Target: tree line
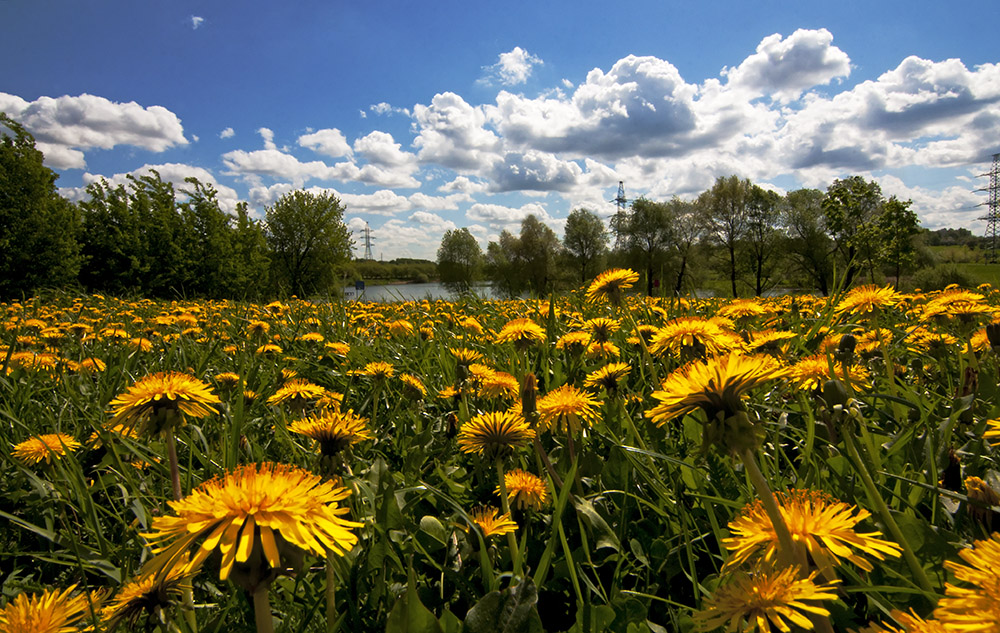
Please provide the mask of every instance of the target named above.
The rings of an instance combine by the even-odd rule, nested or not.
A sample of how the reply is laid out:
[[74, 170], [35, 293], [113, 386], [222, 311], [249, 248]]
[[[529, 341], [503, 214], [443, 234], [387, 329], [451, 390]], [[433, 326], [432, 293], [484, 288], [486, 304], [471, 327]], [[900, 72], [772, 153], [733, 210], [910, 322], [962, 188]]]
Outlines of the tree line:
[[735, 176], [718, 178], [713, 186], [693, 200], [656, 201], [641, 197], [611, 216], [607, 224], [592, 210], [576, 209], [569, 214], [562, 240], [534, 215], [523, 219], [518, 236], [506, 230], [483, 251], [467, 228], [454, 229], [444, 235], [437, 256], [440, 279], [457, 291], [466, 291], [483, 279], [491, 282], [495, 292], [515, 296], [526, 293], [543, 294], [556, 288], [578, 286], [608, 266], [626, 266], [642, 273], [647, 294], [679, 294], [709, 287], [734, 296], [759, 296], [780, 287], [831, 293], [835, 283], [878, 282], [887, 279], [895, 283], [928, 260], [926, 249], [921, 250], [919, 221], [910, 201], [884, 197], [878, 184], [857, 176], [835, 181], [827, 190], [801, 189], [782, 195]]
[[343, 221], [344, 208], [336, 195], [292, 191], [267, 208], [263, 222], [251, 217], [245, 202], [239, 202], [233, 215], [221, 209], [216, 189], [191, 177], [178, 189], [155, 173], [127, 176], [127, 183], [114, 185], [102, 179], [87, 186], [85, 199], [74, 204], [59, 195], [55, 185], [57, 174], [43, 165], [43, 156], [30, 133], [15, 121], [0, 112], [0, 300], [29, 296], [40, 289], [75, 287], [92, 292], [155, 297], [199, 297], [253, 299], [286, 295], [313, 296], [339, 292], [343, 269], [351, 258], [352, 239]]

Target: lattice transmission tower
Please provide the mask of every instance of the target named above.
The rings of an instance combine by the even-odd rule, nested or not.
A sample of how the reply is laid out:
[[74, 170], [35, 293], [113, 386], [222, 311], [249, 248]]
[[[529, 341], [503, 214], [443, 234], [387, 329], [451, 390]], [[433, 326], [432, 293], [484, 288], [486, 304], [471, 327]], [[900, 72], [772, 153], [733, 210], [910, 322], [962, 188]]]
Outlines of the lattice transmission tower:
[[[626, 210], [628, 201], [625, 196], [624, 186], [623, 181], [619, 181], [617, 196], [610, 201], [616, 204], [616, 215], [620, 218], [622, 213]], [[620, 250], [622, 245], [621, 242], [622, 238], [619, 232], [615, 231], [615, 250]]]
[[363, 259], [368, 260], [373, 260], [372, 243], [376, 240], [371, 234], [371, 230], [367, 221], [364, 230], [364, 240], [365, 250]]
[[994, 153], [992, 157], [992, 166], [991, 171], [980, 176], [989, 176], [989, 186], [976, 191], [984, 191], [988, 193], [987, 201], [977, 206], [987, 206], [987, 214], [978, 219], [987, 221], [985, 236], [989, 243], [989, 263], [997, 263], [997, 251], [998, 223], [1000, 223], [1000, 189], [1000, 153]]

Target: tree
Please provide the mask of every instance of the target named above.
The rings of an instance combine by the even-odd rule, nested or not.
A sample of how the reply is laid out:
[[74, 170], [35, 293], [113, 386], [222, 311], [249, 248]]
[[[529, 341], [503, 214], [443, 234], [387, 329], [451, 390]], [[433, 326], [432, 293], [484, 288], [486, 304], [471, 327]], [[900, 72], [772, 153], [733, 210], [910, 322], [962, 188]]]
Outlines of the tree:
[[674, 237], [672, 229], [675, 220], [670, 205], [660, 202], [654, 202], [644, 198], [639, 198], [633, 202], [629, 210], [616, 213], [611, 222], [612, 231], [616, 234], [616, 249], [641, 270], [645, 270], [647, 294], [652, 297], [656, 270], [666, 262]]
[[879, 234], [880, 256], [882, 260], [892, 272], [897, 288], [899, 283], [899, 279], [904, 270], [912, 266], [916, 253], [914, 238], [920, 231], [919, 219], [916, 213], [910, 209], [912, 201], [908, 200], [904, 202], [893, 196], [883, 204], [882, 211], [877, 222]]
[[673, 217], [673, 239], [674, 250], [677, 262], [673, 292], [679, 296], [684, 286], [685, 280], [691, 277], [690, 264], [697, 254], [697, 248], [705, 233], [705, 226], [693, 202], [685, 202], [675, 197], [670, 201], [671, 213]]
[[725, 249], [726, 263], [733, 298], [738, 296], [737, 282], [738, 274], [737, 252], [745, 235], [753, 186], [748, 179], [741, 180], [734, 175], [727, 178], [719, 177], [712, 188], [699, 196], [698, 202], [704, 213], [708, 227], [710, 238]]
[[30, 293], [43, 286], [59, 287], [76, 281], [80, 263], [78, 236], [79, 228], [79, 211], [74, 205], [58, 195], [55, 183], [58, 176], [44, 165], [42, 153], [36, 149], [33, 136], [7, 115], [0, 113], [0, 299]]
[[597, 274], [602, 259], [608, 248], [608, 234], [603, 222], [597, 214], [586, 209], [574, 209], [568, 216], [564, 234], [563, 245], [574, 270], [579, 272], [579, 278], [581, 285]]
[[833, 255], [834, 245], [826, 230], [823, 208], [824, 192], [814, 189], [801, 189], [790, 192], [786, 195], [782, 211], [783, 220], [788, 236], [786, 252], [795, 269], [801, 273], [809, 283], [825, 296], [829, 294], [834, 272], [834, 264]]
[[516, 297], [524, 290], [525, 282], [518, 269], [517, 258], [517, 250], [519, 246], [519, 239], [505, 229], [500, 234], [497, 242], [488, 242], [484, 265], [487, 278], [491, 281], [493, 292], [500, 296], [511, 298]]
[[878, 218], [882, 211], [883, 199], [879, 185], [875, 181], [868, 182], [858, 175], [842, 180], [837, 180], [829, 186], [823, 204], [826, 225], [846, 268], [846, 285], [850, 285], [859, 272], [866, 269], [873, 284], [878, 258]]
[[444, 285], [454, 292], [465, 293], [469, 291], [474, 282], [481, 278], [483, 263], [483, 254], [478, 242], [467, 228], [446, 231], [437, 252], [437, 266], [439, 278]]
[[769, 289], [775, 285], [776, 272], [782, 262], [782, 250], [780, 246], [784, 238], [779, 226], [781, 196], [775, 192], [753, 185], [750, 193], [747, 209], [744, 239], [745, 246], [744, 253], [752, 279], [755, 296], [762, 296], [765, 290]]
[[297, 189], [284, 195], [265, 211], [265, 233], [272, 259], [273, 279], [279, 290], [302, 297], [317, 294], [329, 293], [338, 279], [337, 268], [349, 261], [353, 242], [343, 219], [344, 210], [339, 199], [331, 193], [316, 194]]
[[520, 233], [515, 251], [517, 264], [520, 266], [527, 283], [527, 288], [535, 295], [544, 295], [556, 279], [556, 257], [560, 247], [560, 242], [554, 231], [548, 226], [540, 221], [535, 215], [531, 214], [522, 220]]
[[192, 251], [198, 239], [194, 225], [180, 211], [173, 186], [153, 170], [148, 175], [127, 175], [128, 185], [113, 187], [105, 180], [93, 183], [87, 189], [90, 199], [81, 203], [83, 226], [81, 237], [85, 262], [80, 280], [91, 289], [117, 293], [137, 292], [147, 296], [181, 296], [198, 291], [198, 273], [194, 263], [199, 254]]
[[235, 298], [256, 299], [265, 296], [265, 289], [269, 287], [270, 260], [264, 227], [262, 223], [250, 217], [246, 202], [238, 202], [236, 209], [236, 217], [233, 224], [231, 237], [232, 249], [231, 259], [235, 262], [235, 273], [231, 293]]
[[485, 269], [495, 292], [504, 296], [515, 297], [526, 291], [539, 295], [548, 291], [555, 282], [556, 268], [556, 256], [559, 251], [560, 243], [553, 230], [532, 214], [522, 220], [520, 234], [516, 237], [506, 230], [502, 231], [497, 242], [490, 242], [487, 247]]

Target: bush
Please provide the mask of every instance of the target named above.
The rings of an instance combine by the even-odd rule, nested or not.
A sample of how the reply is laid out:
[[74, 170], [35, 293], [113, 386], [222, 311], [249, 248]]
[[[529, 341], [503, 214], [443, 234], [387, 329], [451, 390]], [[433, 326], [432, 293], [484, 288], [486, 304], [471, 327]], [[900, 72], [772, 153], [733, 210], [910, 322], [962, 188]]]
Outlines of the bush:
[[976, 285], [975, 281], [964, 271], [954, 264], [944, 264], [922, 269], [915, 273], [910, 280], [911, 287], [918, 288], [924, 291], [940, 290], [952, 284], [957, 284], [963, 287], [971, 287]]

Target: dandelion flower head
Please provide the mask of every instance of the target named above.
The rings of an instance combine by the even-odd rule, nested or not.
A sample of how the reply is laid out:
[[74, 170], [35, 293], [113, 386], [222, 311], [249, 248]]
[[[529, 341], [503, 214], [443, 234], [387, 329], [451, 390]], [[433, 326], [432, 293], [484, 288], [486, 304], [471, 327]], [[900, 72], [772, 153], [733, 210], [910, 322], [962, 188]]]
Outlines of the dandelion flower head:
[[[794, 542], [803, 547], [822, 568], [836, 564], [845, 558], [863, 570], [872, 571], [873, 565], [862, 554], [884, 561], [886, 556], [899, 557], [903, 549], [897, 544], [881, 539], [881, 532], [858, 532], [856, 526], [871, 515], [868, 511], [837, 500], [822, 491], [795, 490], [790, 492], [777, 494], [780, 512], [785, 520]], [[730, 569], [758, 556], [769, 562], [776, 558], [778, 547], [778, 537], [771, 521], [759, 499], [745, 508], [742, 514], [728, 524], [733, 537], [723, 540], [723, 544], [732, 554], [725, 566]]]
[[189, 495], [181, 500], [168, 502], [176, 516], [161, 516], [154, 519], [151, 532], [143, 535], [153, 547], [158, 558], [151, 565], [162, 568], [172, 567], [181, 555], [197, 548], [191, 564], [198, 566], [217, 548], [221, 554], [220, 580], [227, 579], [236, 563], [246, 563], [255, 547], [261, 547], [264, 559], [272, 569], [282, 569], [278, 544], [285, 542], [319, 556], [325, 556], [328, 551], [343, 555], [357, 544], [357, 537], [350, 530], [363, 525], [341, 518], [349, 509], [338, 504], [352, 494], [348, 490], [296, 466], [267, 463], [241, 466], [222, 477], [217, 477], [200, 485]]
[[819, 605], [824, 601], [836, 600], [835, 581], [831, 583], [816, 583], [817, 571], [804, 578], [800, 578], [798, 569], [793, 567], [778, 570], [758, 569], [748, 573], [737, 573], [706, 600], [704, 609], [694, 614], [701, 630], [710, 631], [724, 626], [729, 631], [770, 633], [773, 627], [786, 633], [792, 630], [790, 625], [807, 630], [813, 630], [813, 623], [807, 618], [810, 614], [829, 616], [829, 610]]
[[38, 435], [15, 445], [12, 452], [13, 456], [29, 464], [37, 464], [44, 460], [47, 463], [51, 463], [53, 459], [59, 459], [82, 447], [81, 443], [71, 436], [61, 433]]

